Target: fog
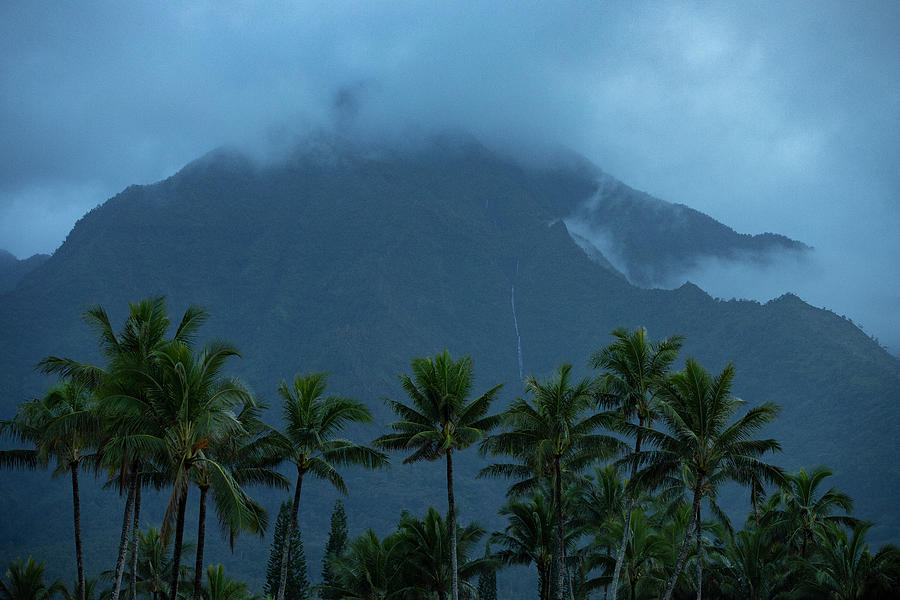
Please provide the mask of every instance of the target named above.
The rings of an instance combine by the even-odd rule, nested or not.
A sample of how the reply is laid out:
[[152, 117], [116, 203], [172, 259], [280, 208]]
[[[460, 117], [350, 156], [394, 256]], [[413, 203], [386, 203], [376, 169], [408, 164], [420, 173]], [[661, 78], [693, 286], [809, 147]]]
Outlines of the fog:
[[128, 185], [158, 181], [213, 148], [227, 143], [269, 157], [311, 130], [335, 130], [349, 138], [403, 140], [438, 130], [465, 129], [494, 147], [540, 162], [548, 149], [563, 146], [581, 154], [632, 187], [701, 210], [743, 233], [778, 232], [815, 247], [814, 268], [779, 262], [765, 269], [712, 262], [684, 275], [717, 296], [767, 299], [786, 291], [850, 317], [896, 351], [900, 343], [900, 271], [895, 262], [900, 253], [900, 169], [900, 4], [892, 2], [690, 3], [431, 3], [307, 3], [197, 2], [185, 6], [138, 3], [47, 4], [13, 0], [0, 5], [0, 247], [22, 257], [56, 249], [79, 216]]

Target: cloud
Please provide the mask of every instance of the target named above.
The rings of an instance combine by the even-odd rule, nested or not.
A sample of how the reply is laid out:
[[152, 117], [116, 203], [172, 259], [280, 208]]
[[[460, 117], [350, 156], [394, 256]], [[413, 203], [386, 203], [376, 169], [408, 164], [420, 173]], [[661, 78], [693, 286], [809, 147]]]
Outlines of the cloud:
[[859, 282], [861, 293], [891, 299], [897, 292], [893, 257], [900, 254], [900, 172], [900, 80], [899, 5], [810, 1], [758, 4], [654, 3], [393, 3], [376, 6], [354, 2], [203, 2], [162, 6], [154, 2], [51, 5], [17, 0], [0, 4], [0, 192], [0, 245], [21, 256], [54, 249], [64, 238], [65, 222], [131, 184], [158, 181], [212, 148], [228, 143], [260, 154], [318, 127], [338, 127], [349, 136], [399, 139], [434, 129], [462, 128], [496, 146], [535, 158], [552, 145], [570, 146], [633, 187], [703, 211], [742, 232], [776, 231], [812, 244], [833, 260], [832, 268], [871, 273], [871, 279]]

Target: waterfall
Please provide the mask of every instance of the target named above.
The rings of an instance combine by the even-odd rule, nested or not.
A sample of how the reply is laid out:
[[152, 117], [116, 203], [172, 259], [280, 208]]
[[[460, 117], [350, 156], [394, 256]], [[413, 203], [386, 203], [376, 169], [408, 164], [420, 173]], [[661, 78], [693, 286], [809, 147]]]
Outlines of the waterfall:
[[[521, 338], [517, 319], [517, 315], [515, 301], [515, 286], [513, 282], [511, 286], [511, 305], [515, 331], [517, 339], [517, 353], [519, 373], [519, 379], [523, 381], [524, 377], [523, 359], [521, 344]], [[519, 263], [517, 258], [516, 265], [516, 276], [518, 272]]]

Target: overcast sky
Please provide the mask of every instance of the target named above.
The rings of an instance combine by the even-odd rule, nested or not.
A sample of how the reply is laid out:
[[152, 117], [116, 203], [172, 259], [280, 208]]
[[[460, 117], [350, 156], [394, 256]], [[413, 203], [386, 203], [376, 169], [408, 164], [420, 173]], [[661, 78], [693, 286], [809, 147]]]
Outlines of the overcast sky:
[[896, 349], [900, 340], [900, 2], [599, 2], [194, 2], [6, 2], [0, 6], [0, 246], [21, 257], [56, 249], [80, 215], [130, 184], [157, 182], [208, 150], [227, 143], [260, 150], [309, 129], [339, 123], [354, 132], [372, 134], [463, 128], [490, 143], [525, 148], [559, 144], [573, 149], [634, 188], [700, 209], [742, 233], [779, 232], [817, 247], [820, 263], [815, 272], [767, 272], [765, 286], [748, 284], [744, 274], [705, 279], [722, 282], [718, 295], [768, 298], [792, 287], [806, 300], [848, 315]]

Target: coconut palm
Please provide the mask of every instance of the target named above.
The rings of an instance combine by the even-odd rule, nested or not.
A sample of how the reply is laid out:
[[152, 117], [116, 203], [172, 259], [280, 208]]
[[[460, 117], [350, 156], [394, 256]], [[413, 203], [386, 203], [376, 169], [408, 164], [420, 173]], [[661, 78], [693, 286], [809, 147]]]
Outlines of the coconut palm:
[[694, 359], [688, 359], [685, 370], [670, 376], [661, 389], [657, 402], [658, 411], [666, 427], [663, 432], [644, 426], [624, 423], [623, 430], [634, 436], [640, 435], [651, 447], [622, 460], [642, 467], [631, 480], [645, 490], [667, 486], [674, 489], [686, 484], [692, 497], [691, 516], [678, 559], [665, 590], [664, 600], [669, 600], [684, 564], [692, 531], [696, 533], [698, 541], [701, 534], [701, 502], [704, 497], [713, 498], [719, 485], [729, 480], [748, 485], [753, 478], [780, 483], [783, 477], [781, 470], [762, 461], [760, 456], [780, 449], [779, 443], [773, 439], [757, 440], [752, 437], [755, 432], [775, 418], [778, 410], [774, 404], [768, 403], [749, 409], [743, 416], [729, 424], [737, 408], [745, 403], [730, 394], [734, 371], [733, 365], [728, 364], [720, 375], [712, 378]]
[[368, 529], [362, 536], [351, 541], [345, 553], [332, 562], [335, 582], [331, 585], [323, 585], [321, 590], [331, 597], [337, 597], [346, 600], [399, 600], [404, 597], [407, 591], [400, 583], [403, 566], [403, 550], [400, 543], [402, 538], [396, 533], [388, 536], [381, 541], [372, 530]]
[[[590, 361], [593, 367], [606, 370], [600, 377], [600, 399], [602, 405], [615, 408], [624, 421], [651, 428], [657, 416], [653, 401], [655, 393], [681, 348], [684, 339], [679, 336], [670, 337], [654, 344], [647, 339], [646, 330], [642, 327], [632, 331], [619, 327], [610, 334], [616, 339], [613, 343], [593, 354]], [[630, 531], [630, 516], [634, 503], [634, 489], [628, 489], [625, 505], [625, 524], [619, 545], [612, 580], [612, 600], [617, 598], [618, 580]], [[634, 454], [641, 451], [643, 437], [639, 431], [635, 436]], [[632, 463], [632, 476], [637, 467]]]
[[540, 600], [549, 600], [551, 587], [550, 580], [552, 565], [558, 542], [553, 530], [554, 526], [555, 507], [539, 492], [531, 497], [527, 502], [511, 501], [499, 510], [499, 514], [506, 517], [509, 523], [503, 532], [494, 532], [490, 538], [490, 543], [499, 546], [501, 550], [494, 552], [494, 557], [505, 565], [521, 564], [526, 565], [534, 564], [538, 572], [539, 596]]
[[44, 581], [45, 564], [36, 562], [31, 556], [25, 563], [20, 557], [16, 562], [11, 562], [5, 574], [7, 582], [0, 580], [0, 600], [50, 600], [55, 594], [63, 592], [64, 586], [57, 580], [48, 586]]
[[[124, 566], [129, 521], [133, 513], [132, 556], [137, 556], [141, 492], [145, 457], [160, 451], [153, 442], [166, 424], [154, 422], [151, 415], [140, 410], [121, 411], [121, 398], [134, 398], [138, 405], [146, 405], [147, 375], [157, 364], [156, 352], [165, 344], [170, 325], [164, 297], [153, 297], [129, 305], [129, 314], [120, 333], [116, 333], [105, 310], [99, 305], [88, 308], [83, 315], [83, 320], [97, 335], [101, 351], [108, 364], [102, 367], [54, 356], [47, 357], [38, 364], [44, 373], [54, 373], [97, 389], [107, 433], [102, 452], [120, 491], [127, 493], [111, 600], [118, 600]], [[190, 306], [186, 310], [171, 340], [190, 344], [194, 339], [198, 329], [206, 319], [206, 312], [200, 307]], [[136, 571], [133, 557], [132, 574]], [[136, 581], [132, 575], [132, 591]]]
[[[261, 407], [251, 402], [243, 406], [237, 418], [245, 432], [244, 436], [211, 437], [209, 445], [204, 449], [204, 453], [210, 460], [200, 462], [194, 472], [193, 480], [200, 492], [193, 600], [200, 600], [201, 593], [205, 540], [205, 529], [207, 496], [211, 490], [218, 521], [233, 545], [235, 536], [243, 529], [252, 533], [262, 533], [258, 526], [266, 521], [265, 510], [259, 503], [242, 494], [235, 494], [229, 485], [217, 485], [217, 465], [224, 467], [235, 483], [242, 488], [248, 485], [261, 485], [288, 490], [290, 482], [273, 468], [282, 460], [280, 453], [268, 434], [271, 430], [260, 421]], [[254, 514], [251, 519], [243, 519], [245, 511]], [[235, 506], [233, 502], [242, 500], [247, 506]]]
[[[144, 594], [152, 600], [162, 600], [168, 596], [169, 582], [173, 567], [170, 544], [165, 544], [158, 529], [148, 527], [146, 532], [138, 531], [138, 537], [139, 541], [135, 575], [136, 583], [136, 591]], [[180, 581], [189, 581], [195, 579], [193, 569], [185, 565], [181, 565], [179, 572]], [[193, 544], [185, 543], [182, 551], [189, 551], [193, 548]]]
[[[172, 490], [163, 520], [162, 535], [167, 540], [174, 526], [173, 573], [169, 591], [171, 600], [177, 599], [187, 493], [190, 483], [198, 476], [212, 488], [220, 516], [234, 530], [246, 530], [262, 534], [266, 525], [265, 512], [250, 499], [233, 477], [226, 465], [215, 460], [207, 449], [219, 447], [230, 439], [239, 439], [247, 433], [234, 411], [238, 408], [253, 401], [246, 389], [237, 381], [222, 378], [221, 371], [229, 358], [237, 355], [236, 350], [224, 342], [213, 342], [197, 353], [183, 342], [172, 341], [156, 352], [158, 364], [148, 377], [147, 402], [146, 408], [157, 423], [169, 423], [162, 432], [157, 433], [156, 447], [165, 446], [165, 456], [156, 455], [155, 460], [164, 461]], [[134, 402], [140, 399], [128, 398]]]
[[845, 528], [833, 522], [828, 522], [816, 532], [820, 543], [816, 559], [806, 562], [806, 575], [801, 585], [802, 589], [818, 597], [839, 600], [857, 600], [894, 597], [900, 586], [900, 550], [895, 546], [887, 544], [874, 556], [869, 551], [864, 539], [872, 523], [856, 522], [849, 539]]
[[474, 587], [467, 581], [492, 565], [491, 559], [469, 559], [475, 545], [486, 533], [480, 525], [473, 523], [458, 530], [456, 544], [449, 544], [451, 534], [448, 522], [432, 506], [421, 520], [405, 514], [399, 523], [398, 530], [400, 549], [404, 559], [402, 577], [407, 588], [428, 598], [445, 598], [452, 593], [452, 565], [449, 554], [455, 550], [458, 554], [459, 577], [468, 597], [473, 597]]
[[251, 592], [245, 583], [233, 580], [227, 576], [223, 565], [220, 564], [215, 566], [210, 565], [207, 570], [207, 583], [203, 592], [203, 596], [204, 600], [263, 600], [263, 596]]
[[632, 512], [631, 530], [623, 563], [623, 570], [628, 588], [630, 592], [629, 599], [636, 600], [643, 597], [647, 597], [648, 593], [654, 597], [658, 594], [658, 586], [662, 563], [664, 559], [666, 547], [666, 540], [655, 528], [651, 518], [645, 515], [639, 507]]
[[413, 377], [400, 375], [402, 386], [412, 402], [412, 406], [393, 400], [387, 401], [400, 420], [389, 425], [394, 431], [377, 439], [374, 444], [389, 450], [412, 451], [403, 464], [424, 460], [433, 461], [445, 457], [448, 501], [448, 518], [450, 530], [450, 550], [453, 600], [458, 600], [458, 572], [456, 544], [456, 515], [453, 485], [453, 452], [462, 450], [481, 440], [498, 422], [498, 417], [486, 415], [502, 384], [495, 386], [477, 398], [469, 400], [474, 379], [471, 359], [467, 356], [455, 361], [445, 352], [432, 358], [417, 358], [412, 361]]
[[86, 385], [76, 381], [67, 381], [53, 388], [44, 398], [23, 403], [12, 420], [0, 422], [0, 434], [5, 433], [19, 441], [31, 444], [33, 448], [0, 451], [0, 467], [46, 467], [51, 458], [57, 462], [53, 477], [66, 473], [70, 473], [72, 486], [74, 533], [77, 573], [77, 587], [76, 592], [78, 600], [86, 600], [86, 585], [84, 576], [80, 510], [79, 471], [82, 462], [95, 456], [91, 453], [100, 437], [100, 423], [93, 395]]
[[284, 432], [272, 432], [272, 442], [280, 448], [282, 458], [295, 466], [297, 473], [289, 530], [285, 533], [281, 561], [281, 572], [277, 600], [283, 600], [286, 586], [290, 541], [296, 528], [303, 478], [308, 475], [328, 482], [345, 495], [348, 488], [335, 467], [357, 465], [372, 469], [387, 465], [387, 457], [381, 452], [339, 437], [345, 426], [354, 423], [367, 424], [372, 422], [371, 413], [365, 405], [352, 399], [335, 396], [325, 396], [327, 378], [325, 374], [317, 373], [305, 376], [297, 376], [291, 386], [283, 380], [278, 391], [283, 400], [285, 427]]
[[548, 480], [553, 487], [552, 501], [557, 513], [557, 547], [563, 550], [556, 555], [557, 570], [556, 597], [561, 600], [563, 591], [563, 557], [565, 537], [562, 500], [563, 478], [582, 471], [596, 460], [614, 455], [620, 450], [621, 443], [614, 438], [597, 432], [601, 427], [610, 425], [611, 417], [608, 413], [586, 414], [594, 405], [593, 381], [588, 377], [576, 383], [572, 382], [571, 365], [563, 364], [547, 382], [541, 382], [532, 376], [526, 380], [526, 392], [530, 397], [517, 399], [502, 415], [505, 431], [486, 438], [481, 446], [481, 453], [502, 454], [512, 457], [518, 462], [506, 464], [494, 464], [482, 470], [479, 476], [502, 476], [521, 480], [510, 488], [509, 493], [515, 495], [535, 489], [541, 480]]
[[776, 594], [790, 589], [790, 576], [786, 560], [788, 556], [788, 548], [774, 533], [774, 528], [758, 525], [755, 518], [748, 520], [744, 529], [733, 533], [723, 527], [719, 528], [719, 538], [724, 540], [724, 545], [717, 548], [712, 566], [712, 580], [716, 583], [720, 596], [750, 600], [765, 600], [776, 597]]
[[[832, 471], [824, 466], [818, 466], [808, 473], [804, 468], [797, 473], [786, 475], [781, 490], [772, 497], [770, 509], [766, 514], [767, 522], [781, 531], [786, 539], [796, 545], [802, 559], [808, 558], [808, 544], [813, 538], [816, 530], [829, 522], [854, 527], [858, 521], [848, 515], [853, 509], [853, 499], [849, 496], [833, 487], [820, 494], [818, 489], [825, 479], [833, 475]], [[840, 515], [832, 514], [838, 511], [842, 511], [848, 514]]]

